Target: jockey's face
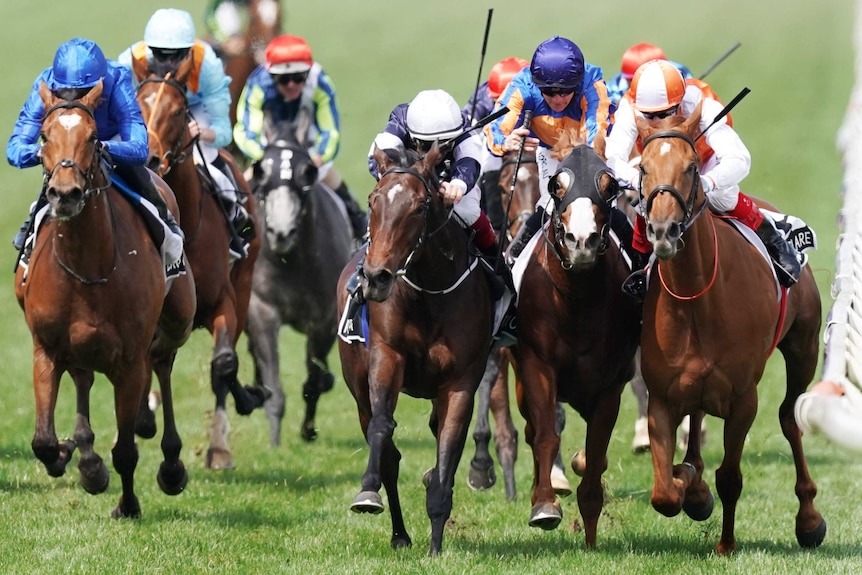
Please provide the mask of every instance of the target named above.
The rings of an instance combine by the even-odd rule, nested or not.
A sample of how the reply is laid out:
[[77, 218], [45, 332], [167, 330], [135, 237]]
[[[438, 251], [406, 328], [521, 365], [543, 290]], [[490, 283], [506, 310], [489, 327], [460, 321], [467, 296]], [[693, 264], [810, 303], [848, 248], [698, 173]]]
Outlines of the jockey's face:
[[561, 89], [542, 88], [541, 92], [544, 100], [551, 109], [555, 112], [561, 112], [572, 102], [574, 95], [574, 91], [568, 91]]
[[158, 66], [160, 70], [167, 71], [176, 71], [184, 60], [190, 57], [191, 52], [190, 48], [170, 49], [155, 48], [151, 47], [154, 63]]
[[677, 113], [679, 106], [677, 105], [672, 107], [665, 110], [656, 111], [652, 112], [641, 112], [643, 116], [648, 122], [653, 123]]
[[276, 86], [278, 91], [286, 101], [291, 101], [299, 98], [303, 89], [308, 76], [308, 72], [300, 72], [298, 73], [293, 73], [276, 75], [272, 75], [273, 82]]

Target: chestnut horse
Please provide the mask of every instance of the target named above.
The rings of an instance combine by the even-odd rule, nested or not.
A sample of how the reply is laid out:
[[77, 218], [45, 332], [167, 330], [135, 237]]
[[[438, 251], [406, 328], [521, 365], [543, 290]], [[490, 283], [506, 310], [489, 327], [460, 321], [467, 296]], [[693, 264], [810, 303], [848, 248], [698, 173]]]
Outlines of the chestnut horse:
[[327, 357], [335, 341], [337, 324], [335, 287], [340, 273], [351, 256], [352, 238], [346, 213], [337, 197], [317, 181], [318, 172], [306, 148], [299, 143], [292, 124], [283, 122], [269, 138], [262, 160], [255, 167], [255, 195], [262, 210], [262, 250], [255, 266], [246, 330], [250, 351], [254, 359], [256, 384], [267, 388], [271, 394], [264, 405], [270, 422], [270, 442], [278, 446], [285, 407], [285, 395], [280, 381], [279, 334], [282, 325], [289, 325], [306, 336], [305, 359], [307, 378], [302, 387], [306, 410], [299, 434], [306, 442], [316, 439], [315, 419], [317, 403], [322, 393], [331, 391], [335, 377], [329, 370]]
[[519, 289], [518, 308], [519, 336], [514, 353], [521, 382], [518, 395], [519, 408], [526, 421], [526, 440], [533, 450], [534, 474], [530, 526], [554, 530], [563, 517], [551, 483], [551, 466], [561, 441], [553, 416], [557, 401], [569, 403], [586, 421], [586, 467], [577, 491], [578, 506], [583, 519], [586, 545], [593, 548], [604, 497], [601, 476], [607, 466], [607, 448], [618, 415], [622, 390], [634, 373], [634, 357], [639, 339], [640, 305], [620, 290], [629, 272], [618, 243], [612, 233], [612, 218], [625, 217], [611, 206], [621, 192], [614, 177], [593, 148], [582, 144], [570, 149], [549, 184], [553, 206], [548, 225], [533, 245]]
[[[191, 70], [191, 61], [187, 60], [180, 67], [175, 78], [163, 78], [149, 73], [145, 64], [134, 63], [134, 73], [140, 84], [137, 91], [137, 99], [148, 127], [151, 166], [158, 171], [175, 192], [181, 215], [180, 223], [185, 234], [185, 250], [193, 272], [197, 294], [197, 311], [194, 327], [204, 327], [213, 335], [214, 347], [211, 365], [211, 384], [216, 399], [206, 460], [207, 468], [218, 470], [233, 467], [232, 454], [227, 440], [229, 425], [226, 410], [226, 398], [229, 392], [233, 395], [238, 413], [245, 416], [264, 404], [264, 390], [257, 386], [244, 386], [237, 380], [238, 360], [235, 345], [245, 325], [254, 266], [260, 246], [260, 239], [256, 238], [248, 244], [248, 256], [231, 263], [229, 252], [229, 231], [224, 209], [209, 177], [202, 176], [195, 164], [192, 149], [197, 143], [190, 135], [188, 128], [189, 111], [185, 83]], [[240, 187], [238, 193], [250, 197], [248, 186], [228, 153], [219, 151], [233, 171], [234, 179]], [[246, 207], [251, 217], [255, 217], [254, 202], [246, 201]]]
[[[367, 345], [338, 341], [344, 377], [357, 403], [361, 428], [370, 446], [368, 465], [362, 479], [362, 489], [350, 506], [355, 512], [380, 513], [384, 508], [379, 492], [382, 483], [388, 495], [392, 525], [391, 545], [397, 548], [412, 544], [403, 521], [397, 483], [401, 455], [393, 442], [394, 414], [400, 392], [434, 401], [430, 427], [437, 440], [437, 464], [427, 475], [426, 510], [431, 523], [431, 555], [441, 552], [444, 527], [451, 513], [454, 478], [468, 432], [475, 393], [483, 373], [491, 344], [492, 314], [488, 282], [475, 257], [468, 249], [468, 237], [438, 193], [438, 179], [435, 168], [443, 154], [435, 144], [427, 155], [417, 161], [403, 157], [390, 157], [375, 147], [374, 155], [382, 174], [370, 197], [370, 244], [361, 270], [362, 288], [367, 304], [368, 332]], [[345, 306], [345, 286], [360, 260], [361, 252], [344, 268], [338, 283], [339, 318]]]
[[[165, 302], [165, 272], [161, 258], [142, 218], [111, 182], [101, 163], [101, 155], [93, 111], [103, 93], [101, 81], [82, 100], [70, 101], [56, 98], [43, 82], [39, 88], [45, 111], [42, 128], [42, 158], [49, 209], [38, 231], [28, 264], [17, 267], [15, 291], [33, 337], [34, 383], [36, 402], [36, 429], [31, 448], [52, 477], [62, 477], [76, 447], [80, 450], [79, 470], [81, 485], [91, 495], [107, 490], [110, 475], [103, 460], [93, 449], [95, 437], [89, 422], [89, 395], [96, 371], [105, 374], [114, 387], [114, 401], [118, 432], [111, 459], [122, 480], [122, 496], [112, 514], [115, 518], [140, 516], [142, 510], [132, 485], [139, 456], [134, 437], [137, 411], [150, 384], [150, 353], [162, 383], [165, 429], [162, 442], [164, 458], [156, 478], [163, 491], [171, 496], [181, 492], [189, 479], [180, 457], [181, 441], [175, 425], [171, 399], [170, 372], [176, 350], [189, 336], [194, 312], [194, 292], [190, 277], [175, 278], [169, 299]], [[69, 372], [76, 386], [77, 412], [74, 440], [57, 441], [53, 418], [62, 373]], [[161, 191], [172, 204], [170, 190], [159, 180]]]
[[[682, 510], [694, 520], [708, 519], [713, 509], [713, 496], [702, 476], [704, 465], [700, 452], [699, 429], [704, 412], [724, 420], [724, 457], [714, 477], [723, 509], [722, 529], [717, 551], [728, 554], [737, 548], [734, 530], [736, 507], [742, 488], [741, 459], [744, 442], [758, 408], [757, 386], [773, 348], [777, 346], [786, 360], [786, 394], [777, 412], [781, 429], [791, 448], [796, 472], [795, 492], [799, 500], [795, 534], [801, 547], [817, 547], [826, 538], [826, 523], [812, 503], [817, 491], [806, 464], [800, 430], [793, 416], [794, 403], [810, 382], [817, 367], [821, 305], [819, 293], [811, 269], [805, 265], [798, 283], [786, 293], [775, 281], [771, 263], [727, 221], [709, 212], [700, 181], [695, 143], [699, 135], [700, 104], [686, 121], [674, 115], [654, 128], [639, 120], [638, 130], [644, 144], [641, 162], [641, 196], [644, 203], [648, 237], [657, 258], [643, 308], [642, 359], [641, 370], [649, 392], [649, 433], [654, 472], [652, 506], [665, 516], [675, 516]], [[691, 435], [682, 464], [673, 465], [675, 430], [686, 414], [691, 414]]]

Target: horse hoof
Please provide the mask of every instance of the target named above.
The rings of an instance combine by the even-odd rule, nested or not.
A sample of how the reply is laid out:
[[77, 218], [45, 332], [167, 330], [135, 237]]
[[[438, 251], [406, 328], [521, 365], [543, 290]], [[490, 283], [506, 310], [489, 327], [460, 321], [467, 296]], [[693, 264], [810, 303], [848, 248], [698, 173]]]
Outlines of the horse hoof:
[[391, 540], [391, 547], [394, 549], [406, 548], [412, 546], [412, 541], [410, 537], [406, 533], [402, 535], [394, 535]]
[[[378, 493], [373, 491], [363, 491], [358, 494], [350, 506], [351, 511], [359, 513], [381, 514], [384, 510], [382, 499]], [[409, 543], [409, 537], [407, 539]]]
[[301, 438], [305, 441], [310, 443], [316, 440], [318, 436], [317, 432], [313, 424], [309, 426], [303, 426], [301, 430]]
[[[563, 469], [554, 464], [551, 471], [551, 485], [554, 490], [556, 495], [563, 497], [569, 497], [572, 493], [572, 489], [570, 484], [564, 473]], [[574, 465], [574, 457], [573, 461], [572, 465]]]
[[188, 473], [181, 461], [177, 464], [169, 464], [162, 461], [157, 476], [157, 482], [162, 491], [166, 494], [172, 496], [180, 494], [184, 489], [188, 482]]
[[709, 495], [709, 499], [701, 505], [693, 505], [687, 500], [684, 501], [683, 506], [683, 510], [688, 517], [695, 521], [704, 521], [711, 517], [714, 507], [714, 496], [710, 491]]
[[155, 418], [155, 414], [151, 411], [147, 410], [138, 416], [135, 425], [135, 434], [143, 439], [152, 439], [157, 434], [157, 426]]
[[123, 519], [127, 518], [132, 519], [139, 519], [141, 516], [141, 511], [138, 499], [133, 495], [130, 501], [126, 501], [125, 497], [121, 496], [119, 503], [112, 511], [111, 516], [115, 519]]
[[430, 485], [431, 481], [431, 476], [433, 472], [434, 468], [429, 468], [423, 475], [422, 479], [422, 483], [423, 485], [427, 490]]
[[80, 477], [79, 481], [83, 489], [88, 493], [92, 495], [100, 494], [105, 492], [109, 485], [110, 473], [107, 467], [99, 457], [98, 461], [91, 465], [87, 466], [79, 466]]
[[635, 433], [632, 442], [632, 450], [634, 454], [642, 454], [648, 452], [650, 449], [648, 429], [648, 422], [646, 417], [642, 417], [637, 420], [635, 424]]
[[211, 470], [217, 471], [230, 469], [234, 467], [230, 451], [219, 448], [209, 448], [207, 452], [206, 463], [206, 467]]
[[821, 519], [820, 523], [813, 531], [804, 532], [797, 529], [796, 534], [797, 540], [801, 547], [806, 548], [814, 548], [820, 546], [824, 540], [827, 532], [827, 525], [825, 519]]
[[481, 491], [486, 490], [494, 486], [497, 479], [493, 464], [486, 468], [481, 468], [474, 462], [471, 463], [467, 479], [468, 486], [475, 491]]
[[579, 477], [583, 477], [586, 467], [586, 456], [584, 450], [579, 450], [573, 455], [571, 460], [570, 465], [574, 473]]
[[254, 410], [263, 406], [265, 402], [272, 394], [269, 390], [262, 386], [242, 386], [239, 393], [234, 396], [237, 413], [244, 416], [251, 414]]
[[537, 527], [546, 530], [552, 530], [557, 528], [562, 520], [563, 515], [560, 505], [555, 502], [553, 504], [547, 503], [537, 505], [532, 508], [529, 524], [532, 527]]

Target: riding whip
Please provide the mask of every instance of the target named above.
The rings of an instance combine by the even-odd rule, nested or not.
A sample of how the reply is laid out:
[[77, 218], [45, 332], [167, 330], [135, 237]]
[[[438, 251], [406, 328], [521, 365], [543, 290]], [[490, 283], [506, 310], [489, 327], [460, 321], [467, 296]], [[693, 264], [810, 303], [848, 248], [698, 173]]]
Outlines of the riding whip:
[[[509, 196], [505, 212], [507, 215], [511, 205], [512, 201], [522, 158], [523, 150], [527, 136], [521, 139], [514, 170], [510, 186]], [[502, 258], [498, 255], [502, 253], [502, 246], [505, 230], [501, 228], [497, 242], [497, 253], [498, 257], [494, 268], [496, 268]], [[521, 127], [529, 130], [533, 112], [531, 109], [524, 112], [524, 120]]]
[[720, 64], [728, 57], [737, 49], [741, 46], [741, 42], [736, 42], [735, 44], [718, 58], [702, 73], [698, 77], [698, 79], [702, 80]]
[[751, 91], [748, 87], [744, 87], [732, 100], [732, 101], [723, 108], [715, 117], [708, 127], [701, 132], [694, 140], [695, 142], [703, 136], [709, 129], [723, 118]]
[[474, 89], [472, 106], [469, 118], [469, 122], [472, 123], [474, 117], [479, 87], [481, 83], [482, 71], [486, 50], [493, 12], [493, 8], [489, 8], [488, 13], [481, 53], [479, 69], [476, 84], [476, 88]]

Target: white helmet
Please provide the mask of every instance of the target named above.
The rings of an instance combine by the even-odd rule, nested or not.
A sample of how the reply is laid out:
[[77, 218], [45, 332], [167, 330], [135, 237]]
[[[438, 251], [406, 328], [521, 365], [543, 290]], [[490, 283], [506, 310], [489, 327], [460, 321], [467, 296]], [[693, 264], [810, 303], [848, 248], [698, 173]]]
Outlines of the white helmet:
[[188, 11], [170, 8], [157, 10], [151, 17], [146, 26], [144, 34], [144, 41], [149, 48], [174, 49], [182, 49], [191, 47], [195, 44], [196, 34], [193, 18]]
[[426, 141], [443, 140], [451, 138], [461, 133], [463, 128], [463, 120], [460, 108], [452, 96], [443, 89], [421, 91], [408, 105], [406, 117], [407, 130], [414, 139]]

